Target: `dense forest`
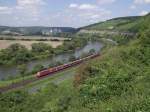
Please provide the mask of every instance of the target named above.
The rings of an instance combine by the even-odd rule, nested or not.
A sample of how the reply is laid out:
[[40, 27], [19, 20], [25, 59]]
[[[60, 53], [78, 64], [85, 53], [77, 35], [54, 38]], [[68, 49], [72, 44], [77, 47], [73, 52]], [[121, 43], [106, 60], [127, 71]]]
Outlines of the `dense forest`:
[[139, 23], [134, 26], [136, 30], [138, 27], [137, 35], [133, 38], [128, 41], [124, 38], [120, 36], [121, 40], [118, 46], [112, 47], [103, 51], [101, 57], [87, 63], [82, 64], [79, 68], [74, 79], [66, 81], [60, 85], [56, 85], [51, 83], [47, 84], [47, 86], [43, 88], [34, 94], [30, 94], [27, 92], [22, 90], [20, 91], [9, 92], [4, 94], [0, 94], [0, 112], [150, 112], [150, 87], [149, 89], [150, 82], [150, 16], [148, 15], [139, 19]]

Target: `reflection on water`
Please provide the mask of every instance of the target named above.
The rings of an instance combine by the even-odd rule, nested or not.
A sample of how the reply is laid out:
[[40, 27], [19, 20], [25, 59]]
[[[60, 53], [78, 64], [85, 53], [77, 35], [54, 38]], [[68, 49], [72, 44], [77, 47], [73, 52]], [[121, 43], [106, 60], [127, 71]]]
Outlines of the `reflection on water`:
[[[36, 64], [41, 64], [45, 66], [45, 67], [49, 67], [47, 66], [54, 62], [59, 61], [67, 62], [70, 56], [74, 55], [76, 58], [80, 57], [83, 53], [87, 53], [92, 49], [93, 49], [97, 52], [101, 52], [100, 51], [103, 46], [104, 45], [98, 42], [89, 42], [86, 46], [81, 49], [76, 50], [74, 53], [68, 53], [59, 55], [52, 58], [44, 59], [45, 60], [40, 60], [32, 61], [26, 64], [29, 72], [30, 71], [34, 68], [34, 66], [38, 65]], [[16, 66], [10, 67], [1, 67], [0, 65], [0, 79], [6, 78], [7, 77], [11, 75], [12, 76], [16, 76], [18, 74], [17, 65]]]

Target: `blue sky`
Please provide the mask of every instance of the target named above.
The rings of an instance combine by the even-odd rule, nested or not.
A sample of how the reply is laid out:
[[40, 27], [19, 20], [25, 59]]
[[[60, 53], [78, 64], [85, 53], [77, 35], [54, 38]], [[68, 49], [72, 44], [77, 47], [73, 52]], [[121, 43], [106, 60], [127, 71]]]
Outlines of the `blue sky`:
[[128, 16], [144, 15], [150, 12], [150, 0], [0, 0], [0, 25], [15, 26], [63, 26], [78, 27], [87, 25], [93, 23], [117, 17]]

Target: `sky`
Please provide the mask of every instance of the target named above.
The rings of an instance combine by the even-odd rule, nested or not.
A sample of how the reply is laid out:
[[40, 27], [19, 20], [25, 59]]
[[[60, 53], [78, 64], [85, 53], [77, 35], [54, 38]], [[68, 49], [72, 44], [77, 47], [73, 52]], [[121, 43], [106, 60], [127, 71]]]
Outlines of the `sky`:
[[79, 27], [102, 21], [113, 18], [117, 17], [130, 16], [134, 16], [145, 15], [150, 12], [150, 0], [0, 0], [0, 25], [7, 26], [48, 26], [52, 27], [56, 26], [63, 27]]

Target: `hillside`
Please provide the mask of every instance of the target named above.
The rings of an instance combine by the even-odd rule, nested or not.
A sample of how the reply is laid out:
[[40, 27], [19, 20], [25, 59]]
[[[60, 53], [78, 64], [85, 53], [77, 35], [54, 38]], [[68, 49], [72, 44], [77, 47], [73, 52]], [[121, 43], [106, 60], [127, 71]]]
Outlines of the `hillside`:
[[48, 35], [58, 33], [71, 33], [76, 32], [76, 29], [75, 28], [67, 27], [39, 27], [41, 26], [37, 27], [39, 26], [33, 27], [14, 27], [4, 26], [0, 26], [0, 34], [3, 35]]
[[94, 24], [84, 27], [80, 28], [86, 30], [100, 30], [115, 31], [121, 31], [128, 32], [126, 31], [133, 32], [137, 32], [141, 29], [143, 28], [141, 27], [145, 27], [149, 25], [150, 25], [150, 23], [148, 22], [149, 23], [145, 26], [144, 26], [141, 24], [145, 21], [149, 21], [149, 20], [150, 18], [150, 14], [149, 14], [145, 16], [138, 16], [126, 17], [122, 17], [113, 19], [98, 23]]
[[[139, 34], [135, 37], [130, 40], [132, 41], [126, 41], [126, 44], [119, 44], [118, 46], [112, 47], [103, 51], [100, 57], [88, 63], [82, 64], [79, 68], [78, 72], [73, 80], [69, 80], [64, 82], [59, 85], [52, 84], [52, 83], [48, 84], [38, 92], [34, 94], [30, 94], [23, 91], [19, 91], [11, 92], [4, 94], [0, 94], [0, 111], [3, 112], [149, 112], [150, 108], [150, 87], [149, 89], [150, 81], [150, 22], [150, 16], [148, 15], [135, 20], [140, 22], [136, 23], [134, 22], [129, 24], [135, 24], [131, 27]], [[105, 24], [110, 24], [106, 22]]]

